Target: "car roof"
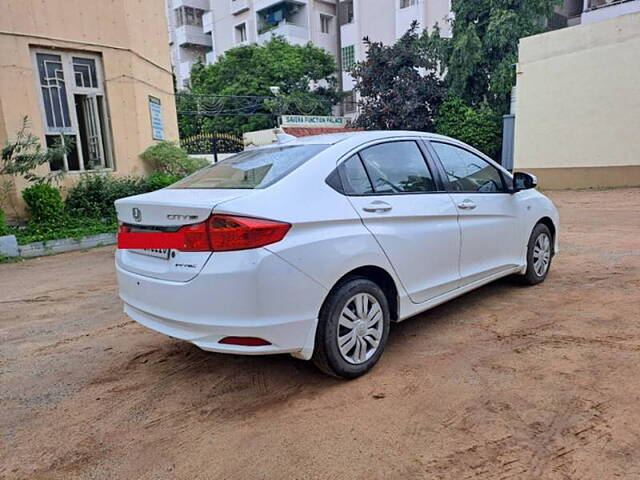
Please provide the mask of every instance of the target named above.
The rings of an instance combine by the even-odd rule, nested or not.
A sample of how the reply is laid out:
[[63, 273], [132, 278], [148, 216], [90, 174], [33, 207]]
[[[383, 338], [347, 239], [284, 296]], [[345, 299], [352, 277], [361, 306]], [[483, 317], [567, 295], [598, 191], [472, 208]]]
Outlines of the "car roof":
[[439, 139], [456, 140], [444, 136], [428, 132], [411, 131], [391, 130], [386, 131], [380, 130], [378, 131], [366, 131], [344, 132], [301, 137], [286, 143], [288, 145], [321, 144], [328, 144], [333, 145], [346, 140], [358, 140], [363, 142], [381, 139], [388, 139], [397, 137], [416, 136], [425, 137], [433, 139]]

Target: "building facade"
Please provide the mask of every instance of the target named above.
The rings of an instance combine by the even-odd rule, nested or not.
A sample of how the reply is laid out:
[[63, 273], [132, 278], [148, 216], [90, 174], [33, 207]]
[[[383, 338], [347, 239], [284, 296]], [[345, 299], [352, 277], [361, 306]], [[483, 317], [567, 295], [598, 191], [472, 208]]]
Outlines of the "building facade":
[[[515, 169], [528, 171], [537, 175], [542, 188], [584, 188], [640, 185], [640, 114], [640, 12], [620, 15], [594, 22], [586, 21], [582, 25], [525, 38], [520, 41], [515, 110]], [[621, 2], [614, 7], [635, 2]], [[596, 10], [589, 10], [584, 14], [591, 15]]]
[[166, 0], [166, 10], [171, 59], [177, 89], [188, 88], [191, 68], [199, 59], [207, 60], [210, 64], [213, 60], [213, 40], [210, 33], [211, 15], [210, 3], [214, 0]]
[[413, 21], [418, 21], [420, 29], [428, 28], [430, 32], [437, 23], [443, 36], [450, 36], [451, 0], [343, 0], [339, 2], [340, 47], [339, 65], [341, 71], [343, 91], [350, 94], [344, 102], [343, 113], [347, 116], [356, 116], [357, 97], [353, 94], [353, 79], [349, 72], [355, 63], [364, 60], [366, 56], [366, 46], [361, 39], [366, 37], [373, 42], [381, 42], [385, 44], [393, 44], [408, 30]]
[[284, 36], [291, 44], [304, 44], [310, 42], [334, 55], [342, 72], [341, 77], [344, 92], [352, 91], [352, 79], [347, 72], [355, 62], [363, 60], [366, 54], [362, 39], [367, 37], [374, 41], [393, 43], [406, 31], [414, 20], [418, 21], [421, 27], [431, 29], [438, 23], [443, 34], [449, 36], [450, 0], [173, 0], [167, 0], [167, 11], [173, 68], [178, 88], [188, 88], [191, 67], [199, 58], [207, 64], [212, 63], [227, 50], [236, 46], [254, 43], [262, 44], [274, 35]]
[[167, 0], [167, 12], [172, 63], [177, 87], [181, 89], [188, 88], [191, 68], [198, 59], [206, 64], [211, 64], [228, 49], [242, 45], [264, 43], [274, 35], [284, 36], [290, 43], [303, 45], [310, 42], [336, 55], [338, 50], [336, 8], [336, 0]]
[[[178, 136], [169, 52], [166, 40], [166, 17], [162, 5], [155, 2], [144, 2], [83, 0], [72, 8], [67, 0], [4, 0], [0, 19], [0, 145], [12, 140], [26, 115], [31, 133], [39, 137], [44, 147], [62, 139], [71, 139], [74, 146], [59, 164], [41, 166], [41, 172], [65, 170], [64, 182], [70, 186], [83, 172], [114, 172], [118, 174], [143, 173], [144, 169], [138, 155], [156, 140], [176, 140]], [[11, 199], [15, 205], [22, 206], [20, 192], [27, 184], [18, 178]]]
[[229, 49], [239, 45], [254, 43], [261, 44], [269, 40], [273, 35], [284, 36], [290, 43], [302, 45], [310, 42], [335, 55], [337, 46], [336, 5], [334, 0], [230, 0], [215, 3], [215, 7], [212, 11], [212, 21], [210, 33], [215, 42], [214, 59]]

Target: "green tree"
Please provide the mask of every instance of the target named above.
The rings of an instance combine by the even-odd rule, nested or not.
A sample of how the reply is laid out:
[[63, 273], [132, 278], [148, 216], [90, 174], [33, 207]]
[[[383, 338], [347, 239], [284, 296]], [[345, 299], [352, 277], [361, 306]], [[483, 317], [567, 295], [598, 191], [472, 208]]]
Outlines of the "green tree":
[[471, 107], [458, 97], [449, 96], [440, 107], [435, 122], [435, 131], [440, 134], [449, 136], [462, 141], [476, 148], [496, 160], [500, 158], [501, 135], [501, 118], [485, 103], [477, 107]]
[[[332, 105], [340, 98], [335, 77], [336, 67], [334, 59], [328, 52], [309, 43], [303, 46], [289, 44], [283, 37], [275, 37], [263, 45], [247, 45], [230, 49], [213, 64], [208, 66], [198, 63], [193, 68], [191, 74], [191, 93], [178, 95], [179, 126], [182, 137], [205, 131], [213, 131], [223, 133], [238, 133], [275, 126], [275, 116], [282, 113], [330, 114]], [[233, 101], [209, 96], [273, 96], [270, 89], [273, 85], [280, 88], [279, 97], [257, 103], [252, 115], [238, 115]], [[224, 116], [211, 115], [220, 110], [225, 112]], [[239, 103], [247, 103], [239, 99]]]
[[177, 143], [166, 141], [162, 141], [148, 147], [139, 157], [151, 167], [154, 172], [166, 174], [182, 178], [209, 164], [206, 159], [190, 157]]
[[501, 114], [508, 112], [510, 90], [515, 83], [515, 65], [517, 61], [518, 43], [520, 38], [544, 32], [555, 7], [560, 4], [562, 0], [452, 0], [453, 19], [452, 24], [453, 36], [448, 46], [446, 55], [447, 83], [452, 93], [464, 100], [468, 105], [475, 106], [487, 102], [492, 109]]
[[426, 31], [418, 34], [418, 25], [415, 21], [406, 33], [393, 45], [385, 45], [380, 42], [372, 42], [367, 38], [363, 39], [367, 49], [366, 59], [356, 64], [351, 73], [355, 82], [354, 89], [360, 96], [359, 104], [361, 112], [355, 124], [368, 129], [407, 129], [425, 131], [432, 129], [434, 116], [445, 94], [444, 84], [439, 73], [441, 65], [441, 41], [438, 29], [431, 35]]
[[[74, 145], [74, 139], [69, 136], [62, 136], [50, 147], [43, 149], [39, 138], [31, 133], [28, 116], [24, 116], [20, 129], [16, 132], [15, 139], [5, 145], [0, 154], [0, 177], [4, 176], [4, 180], [0, 183], [0, 206], [10, 203], [11, 193], [15, 187], [15, 180], [20, 177], [25, 178], [28, 182], [36, 184], [49, 184], [60, 179], [64, 172], [60, 171], [39, 174], [35, 171], [43, 164], [62, 164], [64, 155], [70, 152]], [[16, 216], [18, 215], [15, 205], [11, 204]]]

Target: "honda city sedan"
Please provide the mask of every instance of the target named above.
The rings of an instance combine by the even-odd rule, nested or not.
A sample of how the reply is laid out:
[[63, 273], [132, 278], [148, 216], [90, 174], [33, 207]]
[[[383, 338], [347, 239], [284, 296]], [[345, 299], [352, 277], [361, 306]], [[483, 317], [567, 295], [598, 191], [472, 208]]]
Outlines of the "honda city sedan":
[[422, 132], [388, 131], [331, 134], [304, 138], [245, 151], [199, 171], [164, 189], [115, 201], [120, 224], [116, 265], [120, 292], [126, 314], [144, 326], [171, 337], [188, 341], [207, 351], [249, 355], [289, 353], [298, 358], [314, 361], [319, 368], [336, 377], [353, 378], [364, 374], [380, 360], [392, 325], [506, 275], [517, 275], [530, 286], [544, 281], [558, 247], [558, 212], [550, 200], [535, 189], [536, 177], [522, 172], [512, 174], [474, 148], [451, 138]]

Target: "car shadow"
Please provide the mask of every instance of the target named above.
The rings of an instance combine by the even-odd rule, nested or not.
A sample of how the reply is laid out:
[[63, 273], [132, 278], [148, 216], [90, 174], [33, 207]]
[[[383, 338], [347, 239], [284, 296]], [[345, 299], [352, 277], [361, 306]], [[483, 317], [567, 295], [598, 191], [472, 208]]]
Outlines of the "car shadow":
[[[364, 376], [352, 381], [345, 381], [328, 376], [320, 371], [310, 362], [299, 360], [287, 355], [243, 356], [206, 352], [189, 343], [157, 335], [157, 342], [150, 344], [149, 350], [132, 355], [122, 368], [134, 376], [140, 400], [148, 411], [172, 409], [166, 405], [182, 404], [188, 399], [188, 412], [199, 415], [225, 415], [226, 419], [258, 414], [262, 411], [284, 408], [292, 402], [312, 401], [336, 389], [361, 388], [363, 384], [375, 387], [378, 372], [384, 375], [384, 368], [378, 367]], [[404, 346], [410, 342], [412, 337], [433, 335], [437, 328], [460, 317], [481, 308], [488, 297], [505, 296], [518, 287], [512, 278], [505, 278], [497, 281], [400, 323], [392, 325], [387, 346], [381, 365], [393, 362], [396, 356], [405, 354]]]
[[[453, 321], [463, 315], [467, 315], [471, 312], [483, 308], [483, 303], [492, 298], [502, 297], [522, 288], [516, 276], [504, 277], [430, 309], [398, 323], [393, 323], [387, 343], [387, 347], [402, 348], [402, 344], [410, 337], [418, 335], [427, 335], [442, 325]], [[385, 355], [390, 353], [385, 351]]]

